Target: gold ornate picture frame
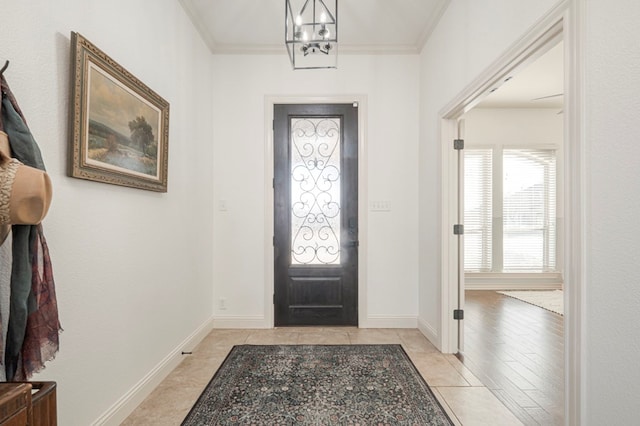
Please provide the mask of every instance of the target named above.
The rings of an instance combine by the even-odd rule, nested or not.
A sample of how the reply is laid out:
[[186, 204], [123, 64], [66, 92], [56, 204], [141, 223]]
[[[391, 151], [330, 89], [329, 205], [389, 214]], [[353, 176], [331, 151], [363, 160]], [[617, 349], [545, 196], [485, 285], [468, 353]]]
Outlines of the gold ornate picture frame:
[[69, 175], [78, 178], [160, 192], [167, 192], [169, 113], [169, 103], [148, 87], [80, 34], [71, 32], [72, 77]]

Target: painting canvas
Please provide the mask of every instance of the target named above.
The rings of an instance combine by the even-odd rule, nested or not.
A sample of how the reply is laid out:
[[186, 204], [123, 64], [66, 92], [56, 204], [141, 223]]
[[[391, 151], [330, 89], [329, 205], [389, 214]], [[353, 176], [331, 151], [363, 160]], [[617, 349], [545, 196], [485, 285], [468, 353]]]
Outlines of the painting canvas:
[[86, 179], [162, 192], [167, 192], [168, 138], [168, 118], [169, 106], [167, 102], [79, 34], [72, 32], [72, 43], [74, 50], [72, 137], [70, 153], [71, 176]]

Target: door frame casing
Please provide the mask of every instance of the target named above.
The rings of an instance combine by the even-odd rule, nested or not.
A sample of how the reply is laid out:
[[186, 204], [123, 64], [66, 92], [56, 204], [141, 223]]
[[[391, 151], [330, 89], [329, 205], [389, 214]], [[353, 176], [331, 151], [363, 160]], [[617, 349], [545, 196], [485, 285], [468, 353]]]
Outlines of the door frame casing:
[[280, 95], [266, 95], [264, 101], [265, 124], [264, 181], [265, 202], [264, 207], [264, 252], [265, 256], [264, 273], [265, 280], [264, 287], [264, 310], [265, 328], [274, 328], [274, 310], [273, 297], [275, 289], [274, 276], [274, 249], [273, 245], [274, 227], [274, 193], [273, 189], [274, 167], [274, 145], [273, 134], [274, 104], [343, 104], [358, 103], [358, 236], [359, 243], [358, 252], [358, 302], [358, 327], [367, 328], [367, 274], [366, 276], [368, 237], [368, 160], [366, 139], [367, 119], [367, 95], [292, 96]]
[[439, 347], [443, 353], [455, 353], [458, 339], [457, 330], [452, 314], [458, 296], [457, 279], [457, 250], [456, 241], [451, 229], [455, 222], [458, 205], [457, 194], [458, 177], [454, 150], [449, 148], [456, 134], [456, 120], [473, 107], [493, 88], [499, 86], [505, 77], [521, 66], [526, 65], [557, 37], [564, 40], [565, 52], [564, 73], [565, 91], [564, 122], [565, 157], [564, 162], [565, 195], [564, 204], [566, 225], [563, 237], [565, 241], [564, 273], [565, 333], [565, 425], [581, 424], [586, 417], [585, 351], [584, 308], [586, 253], [585, 248], [587, 219], [584, 215], [588, 194], [585, 172], [586, 163], [584, 149], [583, 75], [582, 38], [584, 26], [583, 0], [562, 0], [534, 25], [532, 29], [440, 111], [441, 187], [441, 285]]

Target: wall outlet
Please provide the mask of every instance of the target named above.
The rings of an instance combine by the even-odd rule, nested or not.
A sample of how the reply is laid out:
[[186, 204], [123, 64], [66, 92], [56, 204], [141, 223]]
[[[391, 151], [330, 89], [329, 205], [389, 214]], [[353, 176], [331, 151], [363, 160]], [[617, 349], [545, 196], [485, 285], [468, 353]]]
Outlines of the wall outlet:
[[219, 309], [222, 310], [226, 310], [227, 308], [227, 302], [226, 298], [220, 298], [219, 301]]

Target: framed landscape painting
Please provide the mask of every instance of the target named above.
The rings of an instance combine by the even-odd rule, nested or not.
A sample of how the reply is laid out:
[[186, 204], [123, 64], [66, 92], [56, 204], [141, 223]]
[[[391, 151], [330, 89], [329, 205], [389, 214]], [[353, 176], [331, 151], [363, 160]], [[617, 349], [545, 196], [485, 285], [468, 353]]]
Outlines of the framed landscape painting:
[[70, 159], [70, 173], [72, 177], [160, 192], [167, 192], [169, 103], [78, 33], [71, 32], [72, 66], [72, 97]]

